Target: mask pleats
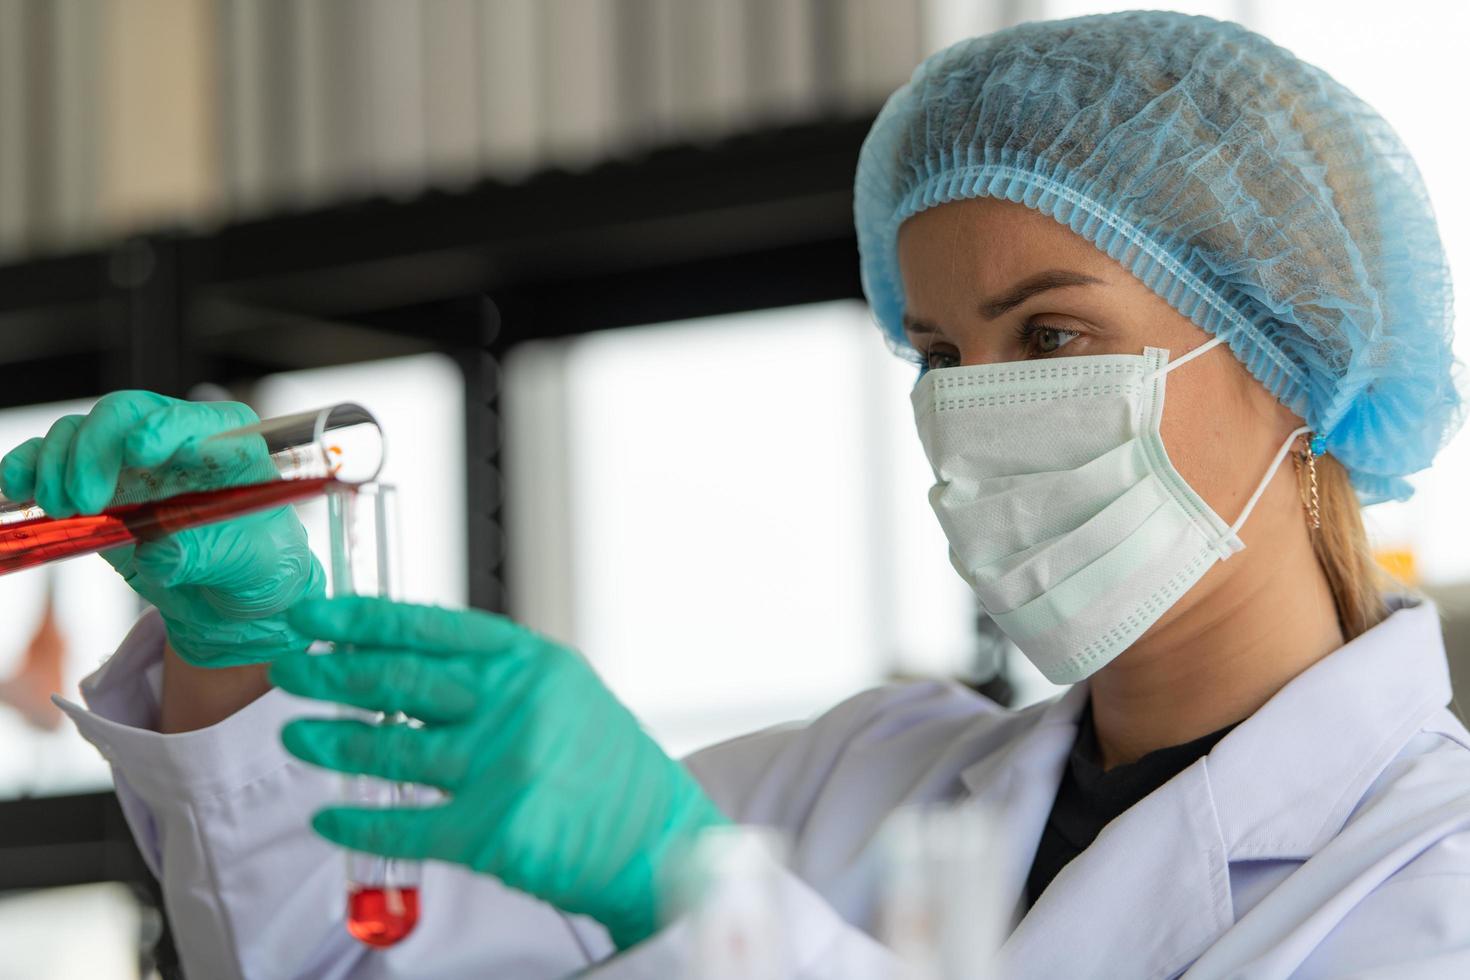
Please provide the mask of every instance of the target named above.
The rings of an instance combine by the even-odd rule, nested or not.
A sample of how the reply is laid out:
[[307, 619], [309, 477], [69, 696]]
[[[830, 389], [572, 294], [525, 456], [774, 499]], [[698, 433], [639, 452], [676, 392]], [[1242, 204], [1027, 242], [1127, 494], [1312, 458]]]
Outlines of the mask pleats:
[[1105, 553], [1113, 544], [1135, 533], [1168, 498], [1158, 481], [1146, 475], [1117, 498], [1076, 527], [1055, 535], [1029, 548], [996, 562], [971, 567], [968, 578], [986, 610], [993, 615], [1011, 611], [1037, 597], [1057, 583], [1066, 581], [1090, 564], [1093, 556]]
[[[1024, 650], [1028, 641], [1097, 607], [1098, 598], [1114, 592], [1162, 556], [1171, 555], [1171, 546], [1185, 521], [1145, 521], [1135, 532], [1125, 537], [1064, 580], [1050, 584], [1044, 593], [1013, 610], [992, 617], [996, 623]], [[1178, 510], [1172, 502], [1155, 509], [1160, 513]], [[1119, 609], [1118, 618], [1124, 618], [1130, 610]]]
[[[948, 537], [965, 540], [965, 558], [974, 567], [998, 563], [1074, 530], [1098, 514], [1100, 508], [1119, 498], [1148, 475], [1146, 455], [1140, 442], [1128, 441], [1076, 468], [1043, 473], [977, 478], [957, 472], [952, 480], [936, 484], [930, 491], [930, 501]], [[986, 533], [978, 535], [968, 533], [970, 528], [986, 528]]]

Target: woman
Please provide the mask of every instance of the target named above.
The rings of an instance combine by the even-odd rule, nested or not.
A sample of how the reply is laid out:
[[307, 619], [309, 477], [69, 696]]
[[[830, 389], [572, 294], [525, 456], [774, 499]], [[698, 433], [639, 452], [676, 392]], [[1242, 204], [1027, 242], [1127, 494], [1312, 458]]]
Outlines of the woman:
[[[671, 853], [702, 829], [729, 820], [780, 825], [794, 836], [792, 871], [782, 878], [803, 977], [879, 976], [893, 964], [876, 942], [867, 873], [879, 824], [903, 803], [972, 800], [992, 807], [1012, 863], [998, 871], [1016, 914], [995, 975], [1010, 977], [1453, 976], [1470, 970], [1470, 735], [1454, 718], [1436, 613], [1427, 602], [1379, 594], [1356, 503], [1407, 496], [1406, 474], [1425, 467], [1453, 429], [1459, 402], [1451, 381], [1449, 284], [1434, 223], [1413, 165], [1385, 123], [1324, 74], [1236, 25], [1158, 12], [1022, 25], [936, 54], [888, 102], [862, 151], [855, 198], [865, 289], [889, 340], [921, 362], [915, 419], [938, 480], [931, 496], [957, 566], [996, 621], [1053, 680], [1075, 685], [1058, 700], [1013, 713], [951, 685], [887, 686], [858, 696], [803, 728], [761, 732], [671, 763], [573, 653], [496, 617], [370, 601], [318, 600], [320, 576], [288, 511], [187, 534], [108, 557], [156, 608], [85, 687], [91, 710], [66, 709], [112, 763], [129, 821], [163, 886], [182, 957], [193, 976], [554, 976], [596, 963], [591, 976], [678, 976], [690, 953], [686, 926], [656, 924]], [[240, 410], [123, 393], [12, 452], [3, 463], [3, 489], [60, 513], [101, 508], [121, 464], [158, 462], [185, 440], [237, 423]], [[327, 840], [379, 853], [428, 858], [425, 919], [414, 936], [383, 954], [357, 947], [340, 926], [340, 858]], [[319, 811], [336, 793], [335, 769], [439, 785], [448, 802], [424, 812]], [[417, 715], [424, 729], [374, 729], [301, 715], [304, 703], [285, 693]], [[353, 658], [308, 658], [310, 638], [356, 644]]]

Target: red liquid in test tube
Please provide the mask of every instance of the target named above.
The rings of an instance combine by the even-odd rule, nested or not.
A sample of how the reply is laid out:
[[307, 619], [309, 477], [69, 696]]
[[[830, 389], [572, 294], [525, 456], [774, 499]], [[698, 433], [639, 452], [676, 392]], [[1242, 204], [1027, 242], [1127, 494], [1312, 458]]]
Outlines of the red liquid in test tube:
[[54, 561], [157, 538], [178, 531], [265, 509], [301, 501], [319, 494], [336, 481], [330, 477], [293, 480], [282, 480], [179, 495], [159, 501], [115, 506], [98, 514], [60, 518], [44, 517], [0, 526], [0, 575]]
[[[391, 599], [395, 593], [397, 529], [396, 491], [390, 485], [370, 484], [333, 487], [327, 496], [330, 586], [332, 595], [374, 595]], [[346, 930], [359, 941], [378, 948], [391, 946], [406, 937], [418, 923], [421, 862], [350, 850], [346, 852]], [[344, 802], [371, 808], [414, 807], [419, 795], [416, 786], [351, 774], [343, 782]], [[410, 725], [415, 723], [399, 712], [387, 714], [347, 709], [346, 716], [375, 725]], [[338, 645], [329, 656], [352, 656], [349, 645]]]
[[392, 946], [409, 934], [417, 923], [419, 911], [419, 887], [374, 887], [360, 886], [351, 890], [348, 897], [347, 929], [359, 941], [372, 946], [381, 947]]

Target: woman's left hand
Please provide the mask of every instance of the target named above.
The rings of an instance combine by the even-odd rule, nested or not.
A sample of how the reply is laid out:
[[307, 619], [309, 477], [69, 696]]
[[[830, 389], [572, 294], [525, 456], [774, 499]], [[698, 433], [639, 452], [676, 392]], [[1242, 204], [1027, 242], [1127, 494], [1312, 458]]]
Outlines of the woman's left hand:
[[660, 873], [673, 850], [706, 827], [728, 822], [685, 769], [662, 751], [578, 654], [502, 617], [356, 597], [300, 602], [288, 614], [291, 625], [305, 635], [352, 648], [328, 655], [291, 655], [275, 661], [269, 674], [276, 685], [294, 694], [415, 717], [424, 727], [371, 725], [349, 720], [297, 720], [281, 733], [287, 750], [309, 762], [339, 771], [439, 787], [449, 796], [447, 803], [420, 808], [328, 808], [317, 813], [312, 825], [325, 838], [354, 850], [407, 859], [439, 859], [467, 865], [570, 912], [587, 914], [604, 924], [621, 949], [652, 935], [658, 925]]

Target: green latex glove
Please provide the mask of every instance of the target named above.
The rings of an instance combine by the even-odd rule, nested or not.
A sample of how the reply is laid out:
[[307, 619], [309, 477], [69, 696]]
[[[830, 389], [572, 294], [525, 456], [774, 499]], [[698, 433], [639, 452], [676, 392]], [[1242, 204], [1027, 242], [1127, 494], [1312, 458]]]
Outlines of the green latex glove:
[[[298, 599], [324, 593], [325, 574], [308, 549], [305, 532], [291, 507], [282, 507], [102, 553], [137, 593], [160, 610], [173, 649], [188, 662], [212, 668], [264, 661], [306, 648], [310, 641], [288, 625], [282, 612]], [[187, 476], [192, 448], [204, 437], [259, 421], [250, 407], [237, 403], [191, 403], [143, 391], [120, 391], [104, 396], [88, 414], [66, 416], [56, 422], [45, 437], [31, 438], [0, 459], [0, 490], [13, 501], [33, 498], [53, 518], [101, 512], [112, 499], [123, 467], [156, 468], [170, 463]], [[259, 476], [268, 463], [261, 445], [262, 458], [238, 463], [237, 479], [224, 479], [225, 484]]]
[[298, 720], [284, 727], [286, 749], [308, 762], [341, 771], [439, 787], [450, 796], [445, 804], [419, 808], [331, 808], [318, 812], [312, 824], [322, 836], [347, 848], [391, 857], [446, 860], [469, 866], [570, 912], [590, 915], [606, 926], [619, 949], [635, 944], [657, 930], [662, 874], [669, 857], [706, 827], [728, 822], [684, 768], [665, 754], [578, 654], [504, 618], [476, 611], [455, 611], [360, 597], [305, 601], [287, 613], [293, 626], [310, 636], [353, 647], [330, 655], [295, 655], [274, 662], [271, 681], [291, 693], [386, 712], [401, 711], [424, 722], [424, 727], [370, 725], [350, 720]]

